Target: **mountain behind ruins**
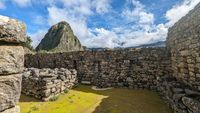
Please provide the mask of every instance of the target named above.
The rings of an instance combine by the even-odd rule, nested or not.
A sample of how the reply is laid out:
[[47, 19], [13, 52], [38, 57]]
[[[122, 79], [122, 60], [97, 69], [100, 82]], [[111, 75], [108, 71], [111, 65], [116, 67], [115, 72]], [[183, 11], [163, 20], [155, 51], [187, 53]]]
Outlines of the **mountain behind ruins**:
[[79, 51], [83, 51], [84, 49], [84, 48], [81, 44], [79, 40], [74, 34], [70, 26], [67, 22], [63, 21], [57, 24], [52, 26], [49, 30], [48, 32], [37, 47], [36, 46], [36, 51], [43, 52], [41, 51], [52, 52], [64, 52]]

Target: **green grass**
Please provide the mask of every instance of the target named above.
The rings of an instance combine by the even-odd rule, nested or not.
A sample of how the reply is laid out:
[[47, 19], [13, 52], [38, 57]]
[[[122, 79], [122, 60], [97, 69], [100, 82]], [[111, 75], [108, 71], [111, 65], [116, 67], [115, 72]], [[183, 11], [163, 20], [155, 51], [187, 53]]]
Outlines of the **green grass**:
[[60, 95], [58, 99], [56, 101], [52, 102], [41, 102], [35, 99], [23, 95], [22, 94], [21, 99], [19, 104], [21, 108], [21, 113], [171, 113], [171, 112], [168, 106], [161, 100], [157, 94], [157, 93], [145, 90], [140, 90], [118, 89], [114, 89], [103, 91], [96, 91], [92, 90], [90, 86], [82, 86], [82, 85], [70, 91], [66, 94]]

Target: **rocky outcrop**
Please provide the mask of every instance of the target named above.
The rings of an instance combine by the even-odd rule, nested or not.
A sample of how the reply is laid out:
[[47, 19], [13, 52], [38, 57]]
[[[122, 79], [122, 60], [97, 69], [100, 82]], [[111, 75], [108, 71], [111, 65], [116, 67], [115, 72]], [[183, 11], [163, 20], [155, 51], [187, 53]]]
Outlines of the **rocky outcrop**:
[[68, 90], [76, 85], [78, 81], [77, 80], [77, 74], [76, 70], [73, 69], [69, 70], [64, 68], [58, 69], [59, 68], [52, 69], [46, 68], [42, 69], [32, 68], [28, 68], [26, 69], [25, 69], [23, 74], [22, 89], [22, 93], [24, 93], [26, 95], [31, 96], [44, 101], [48, 101], [52, 99], [51, 98], [64, 92], [67, 92]]
[[0, 112], [3, 113], [19, 113], [19, 107], [16, 106], [19, 100], [21, 91], [21, 87], [22, 75], [24, 60], [24, 51], [22, 46], [19, 46], [26, 41], [26, 38], [25, 33], [26, 29], [25, 24], [16, 20], [12, 19], [8, 17], [0, 16]]
[[63, 21], [51, 27], [48, 32], [42, 40], [40, 44], [36, 47], [36, 51], [40, 51], [57, 52], [63, 52], [78, 51], [82, 51], [84, 50], [82, 45], [81, 44], [79, 40], [74, 34], [69, 24], [68, 23]]

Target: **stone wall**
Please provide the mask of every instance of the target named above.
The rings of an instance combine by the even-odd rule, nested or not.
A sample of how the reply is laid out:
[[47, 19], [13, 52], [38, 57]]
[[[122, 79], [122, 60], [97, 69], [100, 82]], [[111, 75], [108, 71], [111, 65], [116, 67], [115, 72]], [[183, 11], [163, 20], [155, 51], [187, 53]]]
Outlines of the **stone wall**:
[[[179, 83], [171, 86], [167, 89], [174, 89], [167, 95], [168, 99], [172, 98], [174, 100], [170, 101], [173, 102], [177, 101], [176, 104], [171, 104], [173, 109], [177, 112], [180, 113], [199, 113], [200, 111], [200, 20], [200, 4], [197, 5], [197, 6], [184, 17], [179, 21], [171, 28], [169, 30], [167, 40], [167, 47], [171, 55], [171, 65], [173, 73], [173, 77], [175, 77], [176, 81], [175, 83]], [[174, 84], [170, 82], [169, 82], [169, 84]]]
[[158, 92], [161, 96], [171, 107], [174, 113], [199, 113], [200, 108], [199, 97], [198, 99], [200, 93], [190, 86], [186, 84], [181, 81], [177, 80], [177, 78], [172, 76], [170, 57], [170, 55], [165, 48], [143, 48], [141, 49], [126, 50], [114, 51], [100, 51], [92, 52], [88, 51], [82, 52], [62, 53], [54, 54], [46, 54], [26, 55], [26, 59], [25, 63], [27, 67], [33, 67], [42, 68], [47, 67], [52, 68], [59, 67], [76, 68], [78, 73], [78, 77], [80, 82], [95, 85], [99, 87], [127, 87], [136, 89], [140, 88], [153, 90]]
[[25, 95], [31, 96], [44, 101], [48, 101], [60, 94], [66, 92], [78, 83], [76, 78], [77, 73], [75, 69], [70, 70], [63, 68], [59, 69], [57, 68], [53, 69], [43, 68], [45, 69], [28, 68], [24, 70], [22, 82], [22, 93], [27, 94]]
[[195, 9], [191, 11], [171, 28], [169, 30], [167, 41], [167, 46], [171, 53], [171, 58], [172, 64], [173, 74], [177, 79], [182, 81], [188, 85], [199, 90], [200, 91], [200, 43], [200, 20], [199, 22], [200, 16], [200, 4], [198, 4], [195, 8]]
[[123, 50], [109, 51], [102, 51], [96, 52], [92, 51], [78, 52], [64, 53], [50, 54], [46, 54], [26, 55], [25, 59], [25, 63], [26, 67], [47, 68], [60, 68], [62, 67], [72, 69], [76, 69], [78, 73], [78, 78], [80, 82], [85, 83], [90, 83], [97, 86], [102, 87], [119, 87], [144, 88], [151, 88], [155, 87], [157, 83], [156, 79], [162, 76], [170, 73], [170, 64], [169, 55], [165, 48], [144, 48], [142, 49]]
[[24, 24], [16, 20], [8, 18], [9, 17], [0, 16], [0, 112], [3, 113], [19, 113], [20, 111], [18, 106], [16, 106], [19, 100], [21, 91], [21, 86], [22, 74], [24, 63], [24, 51], [22, 46], [19, 45], [26, 41], [25, 37], [26, 29]]

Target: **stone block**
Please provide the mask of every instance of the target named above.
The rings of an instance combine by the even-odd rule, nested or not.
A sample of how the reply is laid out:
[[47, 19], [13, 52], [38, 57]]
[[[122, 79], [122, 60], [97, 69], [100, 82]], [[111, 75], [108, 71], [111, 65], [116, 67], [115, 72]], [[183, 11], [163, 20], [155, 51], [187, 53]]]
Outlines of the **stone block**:
[[188, 109], [192, 111], [192, 113], [199, 113], [200, 109], [200, 102], [194, 99], [188, 97], [184, 97], [183, 96], [182, 101], [185, 106], [187, 106], [187, 108], [190, 108]]
[[17, 43], [21, 43], [26, 41], [26, 25], [23, 23], [17, 20], [9, 18], [10, 17], [1, 16], [0, 14], [0, 42], [8, 42]]
[[9, 108], [13, 107], [18, 103], [20, 96], [21, 91], [21, 87], [22, 75], [20, 74], [13, 74], [15, 75], [4, 76], [0, 76], [0, 111], [2, 111]]
[[185, 50], [180, 52], [181, 56], [189, 56], [190, 54], [188, 50]]
[[19, 106], [15, 106], [15, 107], [8, 109], [0, 113], [20, 113], [20, 107]]
[[19, 46], [0, 46], [0, 75], [10, 74], [14, 74], [19, 73], [23, 71], [24, 61], [24, 52], [23, 47]]

